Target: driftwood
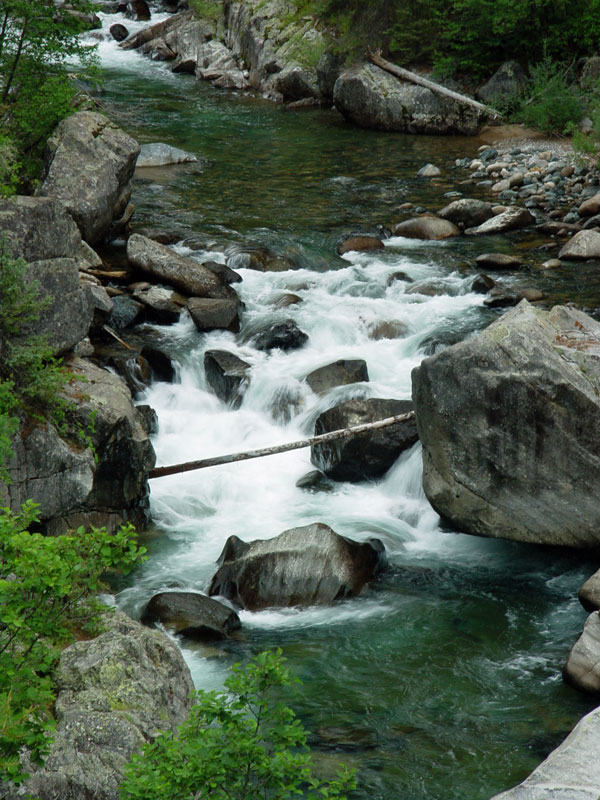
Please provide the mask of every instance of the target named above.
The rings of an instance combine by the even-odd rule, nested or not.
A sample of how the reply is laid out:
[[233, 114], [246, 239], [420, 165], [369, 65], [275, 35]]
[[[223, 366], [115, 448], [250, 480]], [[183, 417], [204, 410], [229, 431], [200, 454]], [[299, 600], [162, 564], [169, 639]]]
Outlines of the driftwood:
[[501, 119], [502, 115], [496, 110], [460, 93], [451, 90], [412, 72], [398, 66], [386, 60], [378, 53], [367, 50], [366, 56], [372, 63], [400, 79], [411, 82], [483, 112], [490, 116]]
[[155, 468], [149, 472], [149, 479], [196, 470], [204, 468], [277, 454], [318, 444], [344, 438], [361, 433], [375, 430], [407, 421], [414, 418], [414, 410], [407, 413], [390, 417], [373, 422], [333, 431], [303, 440], [260, 449], [177, 464], [169, 466]]

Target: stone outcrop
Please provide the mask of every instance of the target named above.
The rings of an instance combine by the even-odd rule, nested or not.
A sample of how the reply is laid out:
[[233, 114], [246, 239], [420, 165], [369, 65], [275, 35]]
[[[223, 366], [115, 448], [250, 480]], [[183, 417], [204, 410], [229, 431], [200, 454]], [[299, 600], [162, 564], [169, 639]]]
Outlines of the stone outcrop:
[[23, 258], [26, 262], [64, 258], [75, 258], [80, 251], [82, 243], [80, 232], [73, 220], [59, 201], [51, 198], [16, 196], [0, 201], [0, 232], [6, 239], [9, 249], [15, 257]]
[[102, 115], [92, 112], [78, 112], [61, 121], [47, 143], [46, 147], [44, 177], [37, 194], [44, 197], [54, 197], [65, 207], [77, 224], [85, 241], [92, 245], [102, 241], [108, 233], [112, 222], [121, 217], [129, 201], [131, 190], [130, 182], [139, 150], [139, 145], [135, 140]]
[[377, 538], [361, 544], [339, 535], [328, 526], [320, 523], [286, 530], [274, 539], [245, 543], [236, 536], [230, 536], [218, 561], [219, 567], [210, 584], [209, 594], [224, 596], [239, 607], [255, 611], [269, 607], [329, 605], [341, 599], [358, 595], [375, 576], [385, 561], [384, 545]]
[[600, 695], [600, 615], [598, 611], [593, 611], [586, 620], [582, 634], [573, 647], [563, 669], [563, 677], [569, 684], [582, 691], [596, 695]]
[[[63, 651], [55, 674], [58, 695], [55, 707], [57, 725], [48, 757], [42, 767], [33, 767], [24, 788], [29, 795], [44, 800], [81, 800], [88, 797], [97, 800], [118, 800], [120, 782], [129, 757], [144, 744], [153, 740], [159, 730], [173, 730], [184, 720], [191, 705], [190, 694], [193, 688], [189, 671], [178, 648], [164, 633], [148, 629], [116, 611], [108, 620], [109, 629], [95, 639], [77, 642]], [[0, 795], [8, 800], [25, 796], [15, 788], [4, 793], [0, 784]]]
[[229, 607], [203, 594], [189, 591], [165, 591], [154, 595], [143, 610], [141, 618], [142, 623], [148, 626], [160, 621], [169, 631], [185, 637], [203, 640], [227, 638], [241, 627], [239, 616]]
[[557, 748], [518, 786], [494, 797], [493, 800], [597, 800], [600, 793], [600, 761], [597, 757], [598, 745], [600, 738], [600, 709], [595, 709], [582, 718], [562, 744]]
[[166, 282], [182, 291], [188, 296], [218, 298], [237, 298], [236, 293], [221, 279], [212, 271], [192, 259], [181, 256], [173, 250], [159, 243], [138, 234], [134, 234], [128, 238], [127, 247], [127, 257], [133, 265], [154, 277]]
[[423, 446], [424, 489], [435, 510], [459, 530], [481, 535], [547, 544], [597, 548], [600, 541], [600, 510], [596, 501], [596, 488], [600, 480], [600, 446], [596, 432], [600, 419], [600, 324], [579, 310], [559, 306], [546, 313], [522, 302], [478, 335], [425, 359], [413, 373], [413, 391], [419, 435]]
[[433, 92], [429, 89], [399, 80], [373, 64], [364, 64], [341, 73], [334, 86], [334, 102], [336, 107], [345, 118], [363, 127], [381, 130], [428, 134], [458, 134], [473, 135], [478, 131], [482, 118], [476, 110]]
[[[331, 479], [342, 481], [362, 481], [381, 477], [390, 468], [401, 453], [416, 443], [418, 439], [414, 419], [383, 428], [354, 435], [341, 439], [314, 445], [311, 449], [311, 462]], [[315, 424], [315, 435], [379, 420], [413, 411], [412, 402], [390, 399], [371, 398], [350, 400], [321, 413]]]

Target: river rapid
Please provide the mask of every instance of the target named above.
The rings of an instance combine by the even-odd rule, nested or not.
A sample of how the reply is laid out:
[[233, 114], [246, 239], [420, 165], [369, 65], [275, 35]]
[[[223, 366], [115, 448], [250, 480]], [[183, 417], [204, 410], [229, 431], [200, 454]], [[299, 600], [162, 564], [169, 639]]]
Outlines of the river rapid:
[[[581, 555], [498, 540], [480, 539], [442, 528], [421, 489], [421, 451], [417, 444], [379, 482], [333, 484], [330, 491], [313, 492], [296, 488], [296, 481], [311, 469], [308, 449], [151, 481], [153, 527], [146, 538], [150, 559], [117, 593], [117, 604], [135, 617], [154, 592], [174, 586], [205, 590], [227, 537], [270, 538], [291, 527], [320, 521], [356, 541], [378, 536], [386, 546], [391, 566], [365, 595], [329, 608], [242, 613], [243, 635], [218, 646], [179, 642], [198, 688], [220, 688], [231, 664], [267, 648], [280, 647], [302, 684], [291, 703], [308, 729], [316, 760], [327, 775], [340, 760], [357, 769], [359, 800], [484, 800], [522, 780], [592, 706], [590, 700], [564, 685], [559, 672], [587, 616], [576, 599], [578, 587], [597, 567]], [[200, 335], [190, 320], [154, 329], [161, 346], [175, 359], [177, 382], [154, 384], [141, 399], [158, 412], [159, 430], [153, 441], [161, 465], [282, 443], [311, 435], [318, 413], [351, 397], [411, 398], [411, 370], [428, 354], [487, 325], [498, 314], [483, 308], [483, 296], [469, 292], [475, 256], [493, 247], [507, 252], [536, 243], [522, 234], [490, 240], [450, 240], [441, 244], [389, 238], [384, 251], [338, 257], [334, 246], [345, 235], [394, 220], [397, 206], [407, 201], [439, 209], [467, 175], [453, 167], [456, 158], [475, 154], [479, 141], [376, 133], [352, 127], [330, 110], [289, 111], [251, 95], [221, 91], [119, 48], [107, 38], [99, 47], [107, 78], [102, 102], [110, 116], [141, 142], [163, 141], [196, 154], [198, 163], [136, 171], [134, 229], [149, 225], [182, 232], [177, 251], [202, 260], [224, 261], [223, 247], [234, 242], [258, 242], [291, 259], [296, 268], [273, 274], [240, 269], [244, 281], [235, 287], [246, 306], [240, 335], [218, 332]], [[208, 389], [202, 366], [205, 350], [222, 348], [252, 363], [251, 385], [239, 410], [229, 409]], [[311, 370], [342, 358], [365, 358], [371, 380], [316, 396], [303, 380]], [[265, 354], [252, 347], [251, 335], [263, 325], [291, 317], [311, 338], [301, 350]], [[543, 278], [543, 288], [555, 299], [589, 300], [583, 284], [560, 272]], [[407, 294], [408, 287], [426, 279], [444, 288], [442, 295]], [[435, 183], [414, 176], [428, 160], [443, 168]], [[290, 291], [302, 301], [282, 310], [273, 304]], [[390, 323], [398, 338], [378, 338], [382, 323]], [[105, 16], [105, 27], [121, 18]], [[413, 283], [393, 276], [402, 271]], [[122, 19], [131, 31], [140, 26]]]

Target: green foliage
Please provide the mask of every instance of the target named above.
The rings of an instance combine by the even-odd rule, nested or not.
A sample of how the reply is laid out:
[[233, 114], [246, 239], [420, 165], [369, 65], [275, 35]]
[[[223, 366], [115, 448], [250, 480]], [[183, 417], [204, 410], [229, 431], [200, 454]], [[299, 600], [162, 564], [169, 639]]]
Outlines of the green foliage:
[[5, 136], [0, 136], [0, 198], [5, 198], [14, 195], [17, 187], [19, 166], [17, 160], [17, 155], [16, 148], [11, 139]]
[[68, 535], [49, 537], [29, 532], [29, 528], [38, 521], [36, 505], [29, 500], [18, 516], [5, 509], [0, 509], [0, 774], [17, 783], [26, 778], [20, 766], [19, 754], [23, 746], [27, 748], [33, 761], [40, 762], [50, 742], [49, 733], [53, 727], [52, 708], [54, 693], [51, 675], [62, 647], [73, 641], [76, 636], [96, 634], [103, 615], [107, 610], [95, 597], [102, 588], [101, 577], [108, 570], [130, 571], [143, 557], [144, 549], [137, 547], [132, 526], [125, 526], [114, 535], [96, 527], [87, 532], [82, 528]]
[[85, 66], [94, 62], [94, 51], [81, 43], [77, 36], [88, 26], [85, 15], [92, 8], [87, 0], [69, 0], [69, 10], [59, 10], [52, 0], [0, 0], [0, 126], [10, 137], [18, 149], [17, 159], [26, 179], [34, 178], [40, 166], [40, 159], [46, 139], [58, 122], [73, 110], [71, 105], [76, 89], [68, 79], [67, 68], [68, 61], [76, 61]]
[[220, 17], [222, 13], [222, 2], [219, 0], [190, 0], [190, 6], [199, 18], [216, 22]]
[[292, 710], [273, 697], [274, 690], [292, 684], [290, 673], [284, 666], [281, 651], [261, 653], [244, 668], [239, 665], [233, 666], [233, 673], [225, 683], [228, 693], [197, 692], [195, 705], [176, 735], [164, 733], [131, 759], [121, 789], [121, 797], [125, 800], [284, 800], [297, 797], [313, 800], [342, 800], [355, 783], [353, 774], [344, 769], [332, 782], [321, 782], [314, 776], [310, 754], [306, 745], [306, 732]]
[[527, 102], [518, 114], [520, 121], [543, 132], [563, 134], [569, 132], [581, 121], [583, 114], [583, 94], [568, 79], [568, 71], [546, 56], [541, 62], [531, 68], [531, 84], [530, 96], [532, 100]]

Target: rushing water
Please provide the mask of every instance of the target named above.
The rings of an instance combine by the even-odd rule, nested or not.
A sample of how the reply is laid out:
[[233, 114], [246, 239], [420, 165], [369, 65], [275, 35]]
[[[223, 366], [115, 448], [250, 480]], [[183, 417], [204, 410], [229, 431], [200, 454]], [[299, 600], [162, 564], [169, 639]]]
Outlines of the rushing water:
[[[375, 535], [384, 541], [392, 567], [365, 595], [332, 608], [242, 613], [243, 635], [218, 647], [180, 642], [198, 688], [220, 687], [232, 662], [279, 645], [303, 684], [292, 703], [309, 729], [319, 767], [327, 774], [340, 759], [359, 770], [358, 798], [377, 800], [483, 800], [519, 781], [558, 743], [592, 703], [562, 683], [559, 671], [586, 618], [576, 599], [577, 588], [596, 567], [578, 555], [442, 530], [421, 489], [421, 452], [417, 444], [378, 482], [334, 484], [333, 491], [316, 493], [296, 488], [296, 481], [312, 468], [307, 450], [152, 481], [154, 529], [147, 543], [151, 558], [118, 593], [118, 604], [134, 616], [155, 591], [175, 586], [205, 590], [226, 537], [269, 538], [290, 527], [320, 521], [359, 541]], [[142, 399], [157, 410], [161, 429], [153, 441], [161, 465], [296, 440], [312, 432], [315, 418], [323, 410], [353, 396], [410, 398], [410, 371], [440, 343], [458, 340], [494, 318], [469, 287], [474, 256], [490, 247], [531, 248], [528, 238], [426, 243], [391, 238], [378, 253], [335, 256], [335, 243], [345, 234], [391, 221], [403, 201], [438, 209], [465, 176], [451, 167], [456, 157], [473, 154], [478, 142], [382, 134], [352, 128], [330, 111], [287, 112], [256, 97], [219, 91], [104, 42], [100, 47], [107, 72], [105, 104], [114, 117], [142, 142], [164, 141], [196, 153], [199, 164], [138, 171], [134, 189], [137, 227], [148, 224], [182, 232], [179, 251], [200, 259], [223, 260], [222, 245], [238, 241], [258, 241], [291, 258], [297, 268], [280, 274], [240, 270], [244, 281], [236, 286], [246, 306], [241, 333], [198, 334], [190, 320], [156, 330], [162, 345], [177, 362], [178, 382], [154, 384]], [[209, 391], [203, 371], [203, 352], [216, 346], [252, 363], [251, 385], [239, 410], [230, 410]], [[303, 379], [309, 371], [340, 358], [365, 358], [371, 381], [316, 396]], [[262, 325], [290, 316], [311, 336], [299, 351], [263, 353], [253, 348], [250, 335]], [[564, 274], [537, 279], [551, 295], [593, 303], [589, 289]], [[446, 289], [443, 295], [406, 294], [409, 283], [390, 277], [401, 270], [415, 281], [433, 280]], [[414, 178], [417, 169], [429, 160], [443, 167], [443, 178], [432, 183]], [[391, 321], [404, 331], [399, 339], [373, 339], [375, 327]], [[293, 291], [303, 302], [279, 311], [272, 305], [283, 293]]]

